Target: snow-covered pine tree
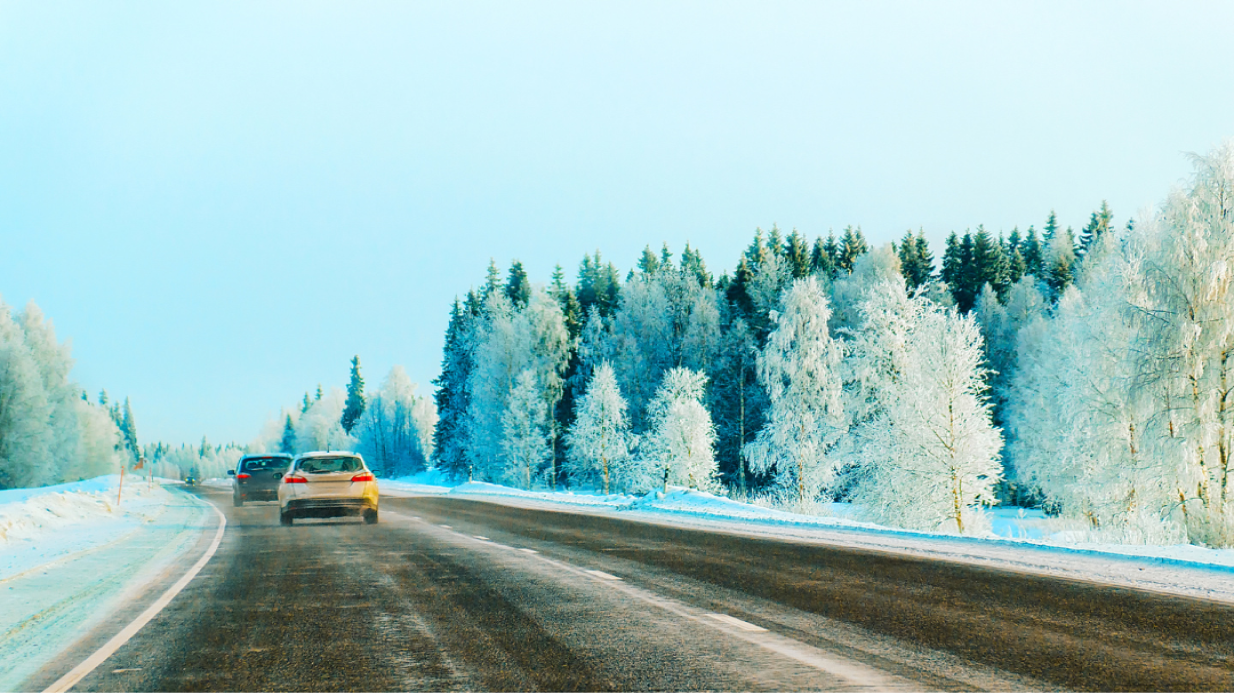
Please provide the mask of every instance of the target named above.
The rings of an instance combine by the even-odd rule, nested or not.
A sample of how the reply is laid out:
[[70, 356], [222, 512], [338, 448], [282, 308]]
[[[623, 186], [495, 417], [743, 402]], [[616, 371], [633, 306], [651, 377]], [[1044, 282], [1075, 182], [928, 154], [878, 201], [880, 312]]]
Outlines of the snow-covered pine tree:
[[594, 372], [583, 395], [578, 402], [574, 424], [566, 438], [569, 454], [571, 475], [579, 480], [601, 480], [604, 495], [610, 494], [614, 476], [624, 483], [623, 473], [628, 462], [633, 441], [629, 428], [626, 403], [620, 392], [614, 371], [608, 362], [603, 362]]
[[856, 431], [864, 461], [853, 497], [874, 519], [899, 526], [932, 530], [949, 529], [961, 533], [984, 529], [980, 507], [993, 502], [993, 489], [1002, 474], [999, 459], [1001, 436], [990, 420], [990, 407], [984, 395], [981, 336], [974, 319], [940, 307], [922, 297], [908, 297], [902, 282], [883, 282], [870, 292], [862, 310], [867, 325], [855, 337], [852, 349], [855, 372], [878, 401], [876, 414]]
[[549, 460], [550, 450], [547, 427], [547, 414], [544, 399], [534, 371], [529, 368], [523, 370], [518, 376], [502, 419], [502, 437], [501, 442], [507, 467], [503, 478], [521, 485], [525, 489], [531, 489], [533, 478], [538, 475], [540, 466]]
[[642, 478], [666, 491], [669, 484], [682, 485], [690, 488], [708, 490], [716, 486], [716, 464], [714, 454], [715, 428], [703, 403], [707, 378], [705, 374], [685, 368], [675, 367], [667, 372], [648, 410], [648, 431], [639, 450], [645, 461]]
[[840, 438], [845, 429], [842, 400], [842, 388], [839, 370], [843, 350], [829, 332], [830, 306], [815, 277], [794, 281], [774, 316], [774, 327], [758, 359], [758, 375], [770, 399], [765, 424], [755, 440], [745, 448], [750, 467], [756, 473], [770, 475], [782, 501], [805, 511], [818, 499], [819, 494], [835, 480], [839, 462], [828, 455], [831, 448]]

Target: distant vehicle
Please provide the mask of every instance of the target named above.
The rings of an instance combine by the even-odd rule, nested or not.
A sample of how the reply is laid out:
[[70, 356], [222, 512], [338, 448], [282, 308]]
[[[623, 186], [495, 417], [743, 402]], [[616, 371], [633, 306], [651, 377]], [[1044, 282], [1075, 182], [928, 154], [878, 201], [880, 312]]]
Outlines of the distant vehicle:
[[264, 454], [260, 455], [246, 455], [241, 458], [235, 470], [228, 470], [228, 475], [233, 476], [233, 505], [240, 508], [247, 501], [272, 501], [278, 499], [278, 489], [282, 476], [288, 469], [292, 461], [292, 456], [285, 454]]
[[316, 452], [298, 456], [277, 487], [280, 506], [280, 524], [291, 525], [295, 518], [312, 517], [316, 518], [361, 515], [367, 524], [378, 523], [378, 489], [375, 477], [358, 454], [346, 452]]
[[184, 482], [185, 486], [196, 486], [198, 483], [198, 479], [194, 474], [190, 473], [189, 475], [185, 477]]

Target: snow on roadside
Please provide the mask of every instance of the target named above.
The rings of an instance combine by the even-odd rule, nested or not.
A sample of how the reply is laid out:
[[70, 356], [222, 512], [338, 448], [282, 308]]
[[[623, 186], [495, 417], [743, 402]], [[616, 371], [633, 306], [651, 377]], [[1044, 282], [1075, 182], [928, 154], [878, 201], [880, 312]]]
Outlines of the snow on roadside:
[[1144, 589], [1234, 602], [1234, 550], [1186, 546], [1120, 545], [1073, 541], [1074, 534], [1036, 509], [990, 508], [993, 533], [978, 537], [907, 530], [856, 520], [856, 511], [848, 504], [827, 504], [823, 516], [806, 515], [745, 503], [703, 492], [671, 487], [668, 494], [655, 492], [642, 496], [577, 492], [528, 491], [486, 483], [467, 483], [451, 487], [446, 479], [429, 480], [422, 476], [380, 481], [382, 493], [393, 496], [444, 495], [526, 507], [602, 514], [642, 521], [789, 540], [824, 543], [981, 564], [995, 567], [1124, 585]]
[[[71, 554], [106, 544], [131, 533], [161, 516], [173, 496], [160, 483], [151, 487], [145, 478], [127, 477], [119, 505], [117, 501], [118, 475], [108, 475], [89, 480], [40, 488], [0, 490], [0, 581]], [[174, 482], [155, 478], [158, 483]]]

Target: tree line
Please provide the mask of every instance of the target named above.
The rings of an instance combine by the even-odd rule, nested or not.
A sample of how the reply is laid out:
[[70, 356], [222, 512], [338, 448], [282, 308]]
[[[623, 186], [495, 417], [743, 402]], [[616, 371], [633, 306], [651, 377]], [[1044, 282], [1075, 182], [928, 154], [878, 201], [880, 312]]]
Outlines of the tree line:
[[33, 301], [17, 314], [0, 299], [0, 489], [42, 486], [119, 472], [121, 464], [130, 464], [140, 456], [134, 415], [127, 397], [122, 405], [110, 399], [104, 389], [95, 402], [69, 376], [73, 363], [69, 345], [58, 341], [52, 324]]
[[1227, 362], [1231, 340], [1228, 278], [1234, 259], [1230, 221], [1231, 152], [1229, 145], [1196, 160], [1196, 177], [1143, 222], [1118, 225], [1104, 201], [1077, 234], [1050, 213], [1043, 227], [995, 235], [981, 227], [948, 237], [938, 266], [923, 232], [908, 232], [896, 243], [872, 248], [858, 226], [811, 241], [796, 231], [758, 230], [730, 274], [713, 277], [696, 248], [645, 250], [625, 278], [597, 252], [584, 258], [572, 285], [559, 265], [546, 285], [532, 284], [517, 260], [504, 275], [493, 262], [484, 283], [453, 304], [435, 394], [440, 420], [434, 434], [434, 465], [457, 476], [529, 487], [592, 486], [603, 491], [644, 492], [674, 484], [772, 500], [806, 510], [830, 500], [855, 500], [875, 519], [911, 527], [967, 532], [984, 527], [983, 506], [1000, 501], [1043, 504], [1051, 512], [1081, 519], [1096, 533], [1129, 541], [1182, 541], [1225, 546], [1234, 535], [1227, 472], [1234, 428]]

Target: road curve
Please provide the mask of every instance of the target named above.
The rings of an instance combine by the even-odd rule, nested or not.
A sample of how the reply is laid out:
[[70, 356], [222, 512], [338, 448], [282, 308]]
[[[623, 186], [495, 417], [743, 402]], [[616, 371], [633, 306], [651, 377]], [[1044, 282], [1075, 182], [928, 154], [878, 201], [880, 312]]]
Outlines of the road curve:
[[[364, 691], [945, 690], [1229, 691], [1234, 688], [1234, 606], [876, 552], [795, 543], [448, 498], [382, 498], [382, 523], [370, 527], [353, 520], [324, 520], [279, 527], [275, 506], [256, 503], [233, 509], [225, 493], [204, 491], [228, 515], [227, 533], [215, 557], [169, 606], [75, 688], [79, 691]], [[27, 680], [27, 689], [42, 689], [78, 663], [67, 656]]]

